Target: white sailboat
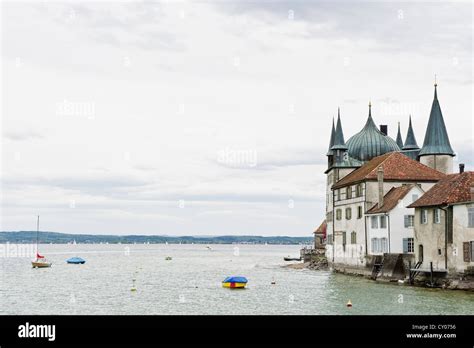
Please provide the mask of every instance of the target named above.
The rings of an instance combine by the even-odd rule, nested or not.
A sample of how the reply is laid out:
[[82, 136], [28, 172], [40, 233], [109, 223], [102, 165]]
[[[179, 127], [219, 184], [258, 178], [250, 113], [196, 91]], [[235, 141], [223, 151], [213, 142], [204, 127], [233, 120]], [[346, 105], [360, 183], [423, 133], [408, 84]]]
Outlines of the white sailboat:
[[35, 268], [44, 268], [51, 267], [52, 263], [47, 261], [45, 257], [39, 254], [38, 249], [39, 229], [39, 215], [37, 218], [37, 227], [36, 246], [36, 260], [34, 261], [32, 261], [32, 267]]

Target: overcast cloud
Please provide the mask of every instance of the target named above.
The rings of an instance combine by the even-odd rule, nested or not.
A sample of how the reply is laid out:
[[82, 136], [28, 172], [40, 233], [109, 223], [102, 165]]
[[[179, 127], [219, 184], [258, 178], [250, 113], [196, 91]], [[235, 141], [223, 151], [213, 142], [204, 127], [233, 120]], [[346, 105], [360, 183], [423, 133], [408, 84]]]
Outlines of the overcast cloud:
[[34, 230], [37, 213], [42, 216], [42, 230], [78, 233], [202, 235], [217, 234], [310, 235], [324, 217], [326, 153], [332, 120], [340, 106], [345, 140], [362, 128], [367, 118], [367, 103], [372, 100], [374, 121], [388, 126], [393, 138], [400, 120], [404, 138], [411, 113], [418, 143], [421, 147], [433, 97], [434, 74], [438, 76], [438, 94], [453, 149], [458, 153], [454, 163], [464, 162], [473, 171], [472, 72], [472, 4], [468, 2], [411, 3], [395, 2], [266, 1], [148, 2], [2, 2], [2, 177], [1, 230]]

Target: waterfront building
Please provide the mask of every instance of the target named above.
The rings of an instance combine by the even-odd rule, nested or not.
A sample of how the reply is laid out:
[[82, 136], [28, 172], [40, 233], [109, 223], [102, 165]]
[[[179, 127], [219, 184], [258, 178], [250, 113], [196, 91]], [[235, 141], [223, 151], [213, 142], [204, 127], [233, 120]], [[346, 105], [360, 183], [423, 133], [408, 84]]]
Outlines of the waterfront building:
[[462, 163], [460, 173], [449, 175], [442, 179], [409, 207], [415, 209], [415, 237], [414, 241], [415, 259], [419, 263], [418, 267], [422, 270], [431, 271], [431, 267], [438, 273], [447, 273], [451, 276], [456, 276], [474, 275], [474, 172], [464, 172]]
[[[408, 130], [404, 142], [399, 128], [395, 141], [388, 134], [388, 127], [384, 124], [377, 127], [372, 116], [371, 104], [369, 103], [368, 117], [363, 128], [346, 142], [343, 131], [341, 113], [338, 108], [336, 128], [332, 123], [328, 152], [326, 154], [328, 159], [326, 191], [326, 220], [327, 228], [326, 248], [329, 260], [333, 266], [352, 267], [364, 267], [374, 261], [369, 258], [371, 251], [371, 239], [368, 235], [369, 231], [375, 233], [369, 225], [369, 220], [375, 212], [367, 212], [385, 198], [390, 199], [394, 192], [387, 196], [392, 189], [396, 189], [404, 185], [412, 185], [412, 191], [421, 190], [419, 194], [428, 190], [438, 181], [452, 172], [453, 154], [437, 95], [437, 85], [435, 84], [434, 98], [422, 148], [420, 149], [417, 143], [410, 115]], [[395, 230], [391, 229], [390, 233], [401, 237], [401, 243], [394, 244], [393, 253], [404, 253], [404, 245], [411, 250], [410, 227], [403, 226]], [[405, 212], [406, 206], [395, 207], [377, 215], [389, 214], [394, 209], [394, 213]], [[412, 202], [407, 192], [403, 201], [408, 204]], [[401, 189], [395, 193], [400, 195]]]
[[[332, 202], [331, 213], [331, 228], [327, 232], [327, 239], [333, 263], [348, 266], [362, 267], [366, 266], [369, 247], [368, 243], [369, 219], [373, 216], [367, 212], [380, 202], [392, 189], [415, 183], [423, 192], [429, 189], [446, 175], [420, 163], [399, 152], [390, 152], [372, 159], [361, 167], [350, 173], [331, 187]], [[404, 235], [404, 231], [392, 231], [397, 235]]]
[[367, 224], [368, 255], [382, 255], [385, 253], [410, 254], [414, 254], [414, 208], [408, 208], [407, 206], [415, 201], [425, 193], [418, 184], [405, 184], [398, 187], [392, 187], [384, 197], [382, 201], [377, 203], [367, 211]]

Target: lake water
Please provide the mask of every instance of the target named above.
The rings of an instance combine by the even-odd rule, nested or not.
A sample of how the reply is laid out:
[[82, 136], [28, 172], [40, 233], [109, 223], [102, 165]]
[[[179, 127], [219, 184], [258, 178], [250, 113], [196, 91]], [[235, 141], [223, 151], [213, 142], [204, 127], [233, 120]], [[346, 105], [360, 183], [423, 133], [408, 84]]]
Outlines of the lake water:
[[[31, 269], [31, 258], [0, 257], [0, 314], [343, 314], [474, 314], [474, 294], [460, 291], [418, 288], [394, 284], [383, 284], [360, 278], [335, 274], [325, 271], [300, 270], [285, 268], [284, 255], [298, 256], [300, 246], [247, 245], [211, 245], [211, 251], [203, 245], [43, 245], [38, 249], [54, 263], [50, 269]], [[232, 290], [221, 287], [221, 281], [229, 275], [241, 275], [247, 277], [249, 282], [246, 290]], [[64, 261], [71, 256], [79, 256], [87, 260], [85, 265], [69, 265]], [[130, 291], [135, 277], [137, 292]], [[353, 308], [347, 308], [346, 304], [349, 299], [353, 302]], [[172, 256], [172, 261], [166, 261], [165, 256]]]

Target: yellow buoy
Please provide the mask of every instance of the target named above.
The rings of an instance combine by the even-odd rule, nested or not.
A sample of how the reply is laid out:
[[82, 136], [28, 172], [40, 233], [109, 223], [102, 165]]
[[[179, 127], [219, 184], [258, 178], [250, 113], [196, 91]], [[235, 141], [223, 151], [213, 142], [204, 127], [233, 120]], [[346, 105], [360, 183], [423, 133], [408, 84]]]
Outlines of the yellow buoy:
[[350, 299], [349, 299], [346, 305], [348, 307], [352, 307], [352, 303]]

